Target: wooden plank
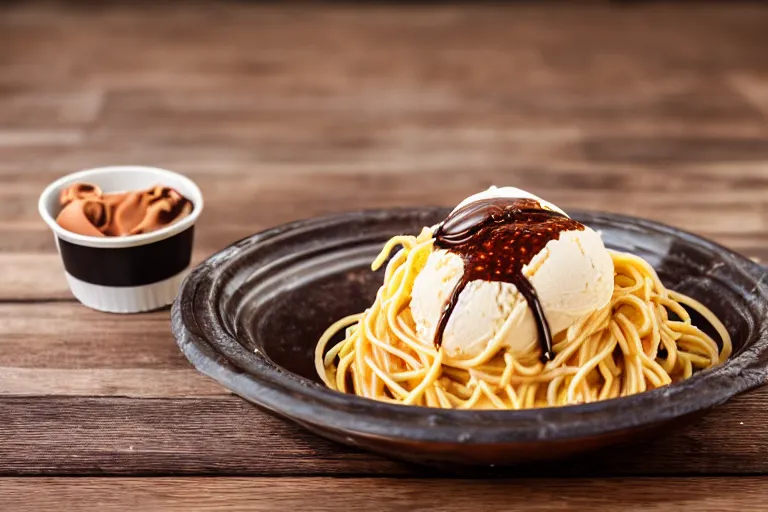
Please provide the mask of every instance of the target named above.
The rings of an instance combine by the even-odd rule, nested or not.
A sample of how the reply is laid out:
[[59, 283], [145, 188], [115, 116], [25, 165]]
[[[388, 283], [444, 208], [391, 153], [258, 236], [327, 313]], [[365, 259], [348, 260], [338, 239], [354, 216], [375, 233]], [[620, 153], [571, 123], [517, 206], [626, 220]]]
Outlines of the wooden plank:
[[168, 310], [130, 315], [105, 314], [86, 308], [75, 302], [58, 303], [0, 304], [0, 367], [9, 368], [77, 370], [109, 369], [182, 370], [192, 368], [179, 350], [170, 331], [170, 316]]
[[[334, 444], [264, 413], [241, 399], [234, 397], [182, 399], [148, 399], [69, 397], [0, 397], [0, 474], [5, 475], [193, 475], [226, 473], [243, 475], [404, 474], [435, 475], [434, 471], [412, 467]], [[518, 476], [629, 476], [691, 474], [739, 475], [768, 473], [768, 436], [765, 411], [768, 389], [764, 388], [733, 400], [688, 425], [638, 440], [634, 444], [606, 449], [583, 458], [507, 470], [507, 474]], [[483, 475], [482, 469], [467, 470], [467, 476]]]
[[87, 309], [74, 301], [13, 304], [0, 304], [0, 395], [59, 395], [163, 397], [226, 396], [229, 392], [192, 368], [178, 349], [170, 331], [168, 310], [135, 315], [108, 315]]
[[101, 475], [162, 474], [338, 474], [358, 472], [365, 474], [403, 473], [402, 465], [365, 453], [356, 452], [306, 433], [298, 428], [263, 413], [239, 398], [195, 399], [155, 399], [47, 397], [4, 397], [0, 402], [0, 474], [40, 475], [45, 474]]
[[[39, 300], [62, 299], [75, 300], [69, 291], [65, 276], [62, 262], [58, 255], [51, 252], [46, 253], [12, 252], [10, 253], [0, 253], [0, 260], [3, 270], [0, 276], [0, 299], [7, 301], [12, 300]], [[19, 239], [14, 239], [14, 243], [18, 243]]]
[[118, 396], [142, 398], [165, 397], [220, 396], [230, 394], [227, 390], [192, 369], [170, 370], [146, 369], [62, 369], [16, 368], [0, 367], [0, 395], [23, 396], [55, 395], [90, 396]]
[[[0, 274], [0, 301], [5, 302], [17, 300], [21, 302], [26, 301], [76, 300], [70, 292], [65, 276], [64, 268], [60, 258], [56, 253], [52, 240], [49, 247], [47, 242], [50, 233], [37, 233], [44, 236], [46, 243], [40, 251], [30, 252], [26, 249], [22, 252], [0, 252], [0, 266], [3, 270]], [[193, 253], [191, 267], [195, 266], [216, 251], [210, 249], [205, 252], [197, 250]], [[32, 238], [28, 236], [21, 238], [11, 238], [8, 244], [12, 245], [23, 244]], [[80, 311], [80, 307], [72, 310], [77, 315]]]
[[10, 510], [19, 512], [55, 509], [65, 502], [67, 511], [91, 511], [95, 507], [104, 512], [127, 510], [166, 511], [281, 511], [293, 509], [304, 510], [311, 501], [313, 511], [335, 512], [339, 510], [420, 511], [439, 509], [444, 512], [474, 510], [481, 504], [482, 510], [553, 511], [623, 510], [628, 512], [653, 511], [705, 512], [726, 510], [763, 511], [768, 497], [768, 489], [763, 478], [721, 478], [554, 479], [476, 480], [300, 478], [119, 478], [105, 479], [83, 478], [0, 479], [0, 498]]

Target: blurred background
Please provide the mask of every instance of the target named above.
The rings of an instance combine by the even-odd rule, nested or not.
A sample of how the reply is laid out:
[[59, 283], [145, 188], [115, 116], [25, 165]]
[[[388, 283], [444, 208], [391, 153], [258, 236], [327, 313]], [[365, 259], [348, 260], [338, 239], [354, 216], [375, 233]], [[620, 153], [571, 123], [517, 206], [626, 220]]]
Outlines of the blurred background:
[[[461, 3], [189, 2], [53, 2], [19, 1], [0, 4], [0, 231], [3, 251], [22, 255], [40, 252], [53, 255], [53, 242], [34, 211], [37, 194], [54, 177], [84, 168], [123, 163], [155, 165], [186, 173], [201, 185], [208, 204], [200, 226], [199, 258], [258, 230], [290, 220], [345, 210], [406, 205], [449, 204], [492, 184], [524, 187], [564, 207], [609, 210], [655, 219], [703, 234], [753, 256], [768, 259], [765, 236], [768, 218], [768, 10], [763, 2], [578, 2]], [[21, 257], [5, 255], [8, 269]]]

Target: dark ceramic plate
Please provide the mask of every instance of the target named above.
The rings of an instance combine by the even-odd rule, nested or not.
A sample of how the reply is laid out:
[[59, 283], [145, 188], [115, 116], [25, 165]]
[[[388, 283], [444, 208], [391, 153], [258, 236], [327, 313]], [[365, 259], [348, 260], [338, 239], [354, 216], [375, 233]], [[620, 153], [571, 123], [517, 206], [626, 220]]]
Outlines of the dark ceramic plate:
[[723, 320], [735, 342], [733, 357], [722, 366], [699, 373], [687, 381], [633, 396], [584, 405], [517, 411], [469, 411], [443, 410], [385, 404], [325, 389], [314, 373], [313, 354], [317, 338], [333, 321], [369, 306], [383, 278], [381, 272], [371, 273], [369, 264], [392, 234], [418, 233], [422, 226], [438, 223], [448, 212], [442, 209], [407, 209], [354, 213], [293, 223], [246, 238], [207, 260], [189, 275], [172, 310], [172, 329], [183, 352], [197, 369], [251, 402], [333, 440], [400, 458], [424, 463], [505, 464], [562, 456], [610, 444], [645, 430], [685, 418], [722, 403], [741, 392], [764, 383], [768, 374], [768, 286], [765, 269], [745, 258], [699, 237], [653, 222], [610, 214], [580, 212], [572, 217], [600, 231], [609, 247], [643, 256], [657, 269], [665, 285], [684, 292], [706, 304]]

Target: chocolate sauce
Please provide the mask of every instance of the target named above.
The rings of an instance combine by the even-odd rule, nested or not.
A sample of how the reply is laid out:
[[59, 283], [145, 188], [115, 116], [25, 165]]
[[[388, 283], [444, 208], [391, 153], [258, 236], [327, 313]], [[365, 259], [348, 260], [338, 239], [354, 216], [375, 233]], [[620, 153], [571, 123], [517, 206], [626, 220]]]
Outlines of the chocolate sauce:
[[544, 209], [537, 200], [520, 198], [491, 198], [470, 203], [450, 215], [439, 227], [435, 235], [435, 247], [449, 251], [461, 257], [464, 262], [464, 274], [454, 288], [442, 312], [435, 334], [434, 344], [440, 347], [447, 323], [456, 306], [459, 296], [470, 281], [478, 280], [513, 283], [519, 292], [524, 297], [533, 313], [537, 323], [538, 336], [544, 362], [554, 357], [551, 332], [541, 304], [534, 288], [522, 271], [524, 266], [552, 240], [559, 239], [561, 231], [584, 230], [583, 225], [558, 212]]

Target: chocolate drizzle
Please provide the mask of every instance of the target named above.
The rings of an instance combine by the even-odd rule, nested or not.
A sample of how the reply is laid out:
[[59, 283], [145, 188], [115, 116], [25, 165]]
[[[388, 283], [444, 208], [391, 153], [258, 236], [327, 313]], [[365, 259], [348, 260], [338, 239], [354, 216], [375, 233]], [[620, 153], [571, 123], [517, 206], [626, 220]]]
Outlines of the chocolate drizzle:
[[455, 308], [461, 293], [470, 281], [479, 280], [513, 283], [521, 295], [525, 298], [537, 322], [538, 337], [544, 362], [554, 357], [551, 332], [541, 304], [534, 288], [522, 270], [546, 245], [549, 241], [559, 239], [560, 233], [564, 231], [585, 229], [583, 225], [558, 212], [543, 208], [539, 202], [533, 199], [515, 198], [491, 198], [470, 203], [451, 214], [439, 227], [435, 235], [435, 247], [457, 254], [464, 260], [464, 274], [454, 288], [441, 314], [435, 334], [435, 346], [440, 346], [449, 319]]

